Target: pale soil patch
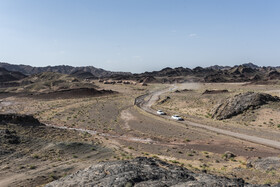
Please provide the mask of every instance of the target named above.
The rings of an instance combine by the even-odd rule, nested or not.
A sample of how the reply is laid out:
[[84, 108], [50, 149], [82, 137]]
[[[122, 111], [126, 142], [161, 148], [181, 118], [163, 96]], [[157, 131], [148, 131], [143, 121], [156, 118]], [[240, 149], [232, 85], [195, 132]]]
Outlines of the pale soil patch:
[[129, 121], [133, 120], [137, 120], [137, 118], [131, 114], [129, 110], [123, 110], [121, 113], [121, 119], [124, 120], [124, 124], [123, 124], [125, 129], [130, 130], [131, 130], [130, 126], [129, 125]]
[[265, 127], [270, 128], [275, 128], [280, 130], [280, 111], [276, 109], [267, 108], [263, 108], [263, 109], [258, 110], [256, 116], [257, 117], [255, 121], [251, 122], [252, 125]]

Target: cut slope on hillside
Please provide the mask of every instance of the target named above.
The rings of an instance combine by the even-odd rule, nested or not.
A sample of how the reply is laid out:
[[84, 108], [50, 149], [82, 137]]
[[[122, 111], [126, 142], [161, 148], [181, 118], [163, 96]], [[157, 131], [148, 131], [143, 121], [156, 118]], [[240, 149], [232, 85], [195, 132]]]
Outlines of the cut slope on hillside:
[[228, 100], [224, 101], [215, 108], [212, 115], [212, 118], [215, 118], [219, 120], [226, 119], [230, 118], [239, 114], [246, 110], [250, 109], [251, 108], [253, 109], [265, 104], [269, 102], [279, 102], [280, 98], [276, 96], [275, 97], [268, 94], [261, 93], [247, 92], [248, 93], [239, 94], [227, 99]]

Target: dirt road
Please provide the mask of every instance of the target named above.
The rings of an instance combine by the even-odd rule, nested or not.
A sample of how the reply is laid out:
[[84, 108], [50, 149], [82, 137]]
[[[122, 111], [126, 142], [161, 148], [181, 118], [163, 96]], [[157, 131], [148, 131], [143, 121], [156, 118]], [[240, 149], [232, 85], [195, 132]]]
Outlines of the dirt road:
[[[278, 141], [271, 140], [258, 137], [245, 134], [238, 133], [218, 128], [202, 124], [196, 123], [189, 121], [185, 120], [187, 121], [178, 121], [178, 123], [204, 129], [218, 133], [236, 138], [263, 145], [278, 149], [280, 149], [280, 142]], [[151, 108], [152, 105], [158, 100], [160, 95], [171, 91], [178, 88], [177, 87], [176, 85], [174, 85], [169, 88], [166, 89], [153, 92], [147, 95], [141, 96], [137, 98], [135, 102], [138, 107], [139, 107], [145, 111], [152, 114], [156, 114], [156, 111]], [[170, 119], [170, 117], [168, 116], [161, 116], [161, 117], [166, 119]], [[148, 98], [148, 100], [147, 101], [144, 99]]]

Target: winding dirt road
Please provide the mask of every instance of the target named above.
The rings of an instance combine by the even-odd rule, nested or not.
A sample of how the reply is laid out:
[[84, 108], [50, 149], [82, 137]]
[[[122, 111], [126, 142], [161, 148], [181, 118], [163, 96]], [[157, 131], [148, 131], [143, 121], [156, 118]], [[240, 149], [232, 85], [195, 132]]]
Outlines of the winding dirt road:
[[[178, 121], [179, 124], [182, 124], [204, 129], [214, 132], [229, 136], [243, 140], [259, 144], [278, 149], [280, 149], [280, 142], [263, 138], [258, 137], [245, 134], [238, 133], [222, 129], [206, 125], [192, 122], [187, 120], [185, 121]], [[150, 107], [159, 99], [159, 96], [163, 94], [171, 91], [178, 88], [175, 86], [169, 88], [153, 92], [149, 94], [144, 95], [137, 98], [136, 99], [135, 104], [140, 108], [146, 112], [156, 115], [156, 111]], [[166, 119], [170, 119], [170, 117], [168, 116], [159, 116]], [[148, 98], [147, 102], [145, 99]]]

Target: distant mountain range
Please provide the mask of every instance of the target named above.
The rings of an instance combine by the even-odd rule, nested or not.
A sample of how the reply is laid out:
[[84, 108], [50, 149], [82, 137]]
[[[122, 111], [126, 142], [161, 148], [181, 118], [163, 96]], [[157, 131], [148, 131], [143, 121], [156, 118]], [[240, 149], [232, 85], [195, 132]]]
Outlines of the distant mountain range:
[[116, 72], [108, 71], [91, 66], [81, 67], [75, 67], [62, 65], [60, 66], [34, 67], [26, 65], [16, 65], [5, 63], [0, 63], [0, 82], [18, 80], [26, 76], [46, 72], [52, 72], [72, 75], [79, 78], [86, 79], [95, 79], [100, 78], [104, 79], [125, 80], [129, 79], [134, 80], [140, 82], [147, 82], [145, 83], [154, 82], [168, 83], [177, 82], [183, 82], [191, 80], [201, 82], [257, 82], [261, 81], [280, 80], [280, 67], [261, 67], [256, 65], [252, 63], [248, 63], [231, 67], [229, 66], [218, 66], [218, 65], [202, 68], [204, 67], [197, 67], [192, 69], [188, 68], [181, 67], [173, 68], [168, 67], [158, 71], [146, 72], [138, 74], [134, 74], [127, 72]]
[[[0, 67], [4, 68], [9, 71], [19, 72], [26, 75], [31, 75], [40, 73], [45, 72], [55, 72], [65, 74], [71, 74], [80, 75], [84, 78], [90, 77], [91, 78], [105, 77], [109, 77], [113, 75], [127, 75], [132, 73], [126, 72], [118, 72], [108, 71], [100, 68], [96, 68], [92, 66], [79, 67], [75, 67], [66, 65], [53, 66], [39, 67], [35, 67], [27, 65], [17, 65], [6, 63], [0, 62]], [[85, 75], [84, 71], [85, 72], [87, 73]]]
[[[143, 77], [161, 77], [161, 82], [182, 82], [190, 80], [201, 82], [254, 82], [276, 80], [280, 80], [280, 67], [261, 67], [256, 65], [252, 63], [245, 63], [245, 64], [233, 66], [234, 67], [226, 66], [219, 66], [217, 65], [203, 68], [201, 67], [197, 67], [193, 69], [181, 67], [173, 68], [168, 67], [161, 70], [160, 71], [146, 72], [138, 74], [134, 74], [133, 77], [139, 80], [143, 79]], [[155, 82], [155, 80], [152, 81]]]

